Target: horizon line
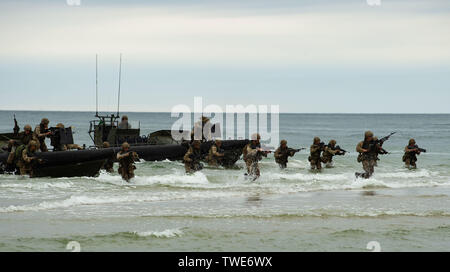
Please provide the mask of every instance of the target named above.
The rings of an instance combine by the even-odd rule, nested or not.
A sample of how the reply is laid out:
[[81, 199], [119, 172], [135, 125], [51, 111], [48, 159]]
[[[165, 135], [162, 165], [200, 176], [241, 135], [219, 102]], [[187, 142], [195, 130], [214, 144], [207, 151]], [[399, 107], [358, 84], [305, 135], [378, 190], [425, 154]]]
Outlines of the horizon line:
[[[410, 113], [406, 112], [402, 113], [377, 112], [343, 112], [339, 113], [335, 112], [281, 112], [278, 114], [338, 114], [342, 115], [359, 114], [368, 114], [377, 115], [375, 114], [384, 115], [450, 115], [450, 112], [444, 113], [446, 112], [440, 113]], [[91, 113], [95, 114], [97, 111], [75, 110], [24, 110], [20, 109], [10, 110], [6, 110], [0, 109], [0, 112], [70, 112], [87, 113]], [[169, 111], [124, 111], [121, 113], [172, 113]], [[99, 113], [108, 113], [103, 111], [99, 111]], [[111, 114], [115, 114], [118, 112], [111, 112]], [[202, 113], [200, 112], [189, 112], [192, 113]], [[183, 113], [189, 113], [188, 111]], [[270, 114], [272, 112], [266, 112]], [[225, 114], [227, 112], [222, 112]], [[248, 112], [245, 113], [248, 114]]]

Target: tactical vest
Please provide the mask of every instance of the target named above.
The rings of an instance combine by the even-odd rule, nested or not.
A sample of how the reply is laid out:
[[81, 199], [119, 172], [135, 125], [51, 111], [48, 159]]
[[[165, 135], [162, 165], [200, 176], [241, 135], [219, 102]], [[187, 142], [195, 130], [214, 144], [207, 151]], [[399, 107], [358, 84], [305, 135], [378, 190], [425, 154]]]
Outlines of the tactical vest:
[[[45, 129], [44, 125], [40, 124], [39, 126], [40, 132], [39, 130], [40, 134], [44, 133], [46, 129]], [[37, 134], [36, 136], [41, 144], [44, 142], [45, 142], [45, 136], [41, 137], [43, 136], [39, 137]]]
[[369, 142], [364, 141], [363, 144], [362, 148], [370, 151], [362, 154], [362, 160], [376, 160], [378, 156], [378, 151], [374, 145], [375, 145], [375, 141]]
[[276, 157], [275, 159], [276, 163], [280, 164], [280, 163], [282, 164], [287, 162], [288, 160], [288, 148], [283, 149], [279, 148], [279, 157]]
[[[411, 159], [410, 160], [415, 162], [416, 160], [417, 162], [417, 153], [414, 151], [410, 152], [405, 152], [405, 153], [403, 157], [403, 162], [406, 162], [407, 159]], [[417, 147], [414, 146], [408, 146], [407, 149], [413, 149]]]
[[323, 153], [322, 157], [322, 161], [325, 163], [333, 161], [332, 160], [334, 155], [329, 152], [330, 147], [328, 147]]
[[28, 134], [28, 135], [24, 133], [23, 133], [21, 137], [20, 138], [21, 141], [23, 145], [28, 145], [29, 143], [33, 138], [33, 133]]
[[[311, 153], [310, 157], [312, 161], [313, 160], [318, 160], [320, 159], [321, 149], [319, 149], [315, 152]], [[318, 145], [314, 145], [311, 147], [318, 147]]]

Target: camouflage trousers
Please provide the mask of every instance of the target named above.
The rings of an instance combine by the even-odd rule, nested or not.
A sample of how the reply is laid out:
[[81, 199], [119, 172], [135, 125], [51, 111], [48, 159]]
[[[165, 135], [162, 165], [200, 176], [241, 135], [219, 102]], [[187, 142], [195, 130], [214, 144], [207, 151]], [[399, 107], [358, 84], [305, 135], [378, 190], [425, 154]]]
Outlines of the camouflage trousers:
[[118, 170], [119, 173], [126, 182], [127, 180], [127, 182], [133, 178], [134, 178], [134, 170], [137, 168], [132, 164], [131, 164], [127, 166], [120, 166]]
[[411, 158], [406, 158], [405, 161], [405, 166], [408, 168], [415, 168], [413, 169], [417, 168], [416, 161], [417, 163], [417, 159]]
[[322, 157], [321, 160], [322, 163], [324, 163], [326, 168], [332, 168], [333, 166], [333, 158], [331, 157]]
[[321, 170], [322, 168], [322, 163], [320, 159], [314, 160], [316, 159], [311, 159], [310, 162], [312, 171], [313, 170]]
[[288, 160], [283, 158], [279, 159], [277, 159], [275, 160], [277, 164], [278, 164], [281, 169], [283, 169], [287, 168], [287, 166]]
[[200, 163], [187, 163], [186, 161], [185, 165], [185, 169], [186, 173], [194, 173], [203, 169], [203, 165]]
[[255, 178], [256, 179], [260, 177], [260, 171], [258, 161], [253, 160], [249, 159], [248, 159], [245, 161], [247, 169], [247, 174], [251, 176], [254, 176]]
[[31, 178], [33, 175], [33, 170], [31, 164], [25, 163], [21, 161], [20, 160], [17, 164], [17, 166], [19, 169], [20, 175], [25, 176], [25, 175], [29, 175]]
[[377, 161], [373, 159], [367, 159], [362, 161], [364, 171], [365, 171], [364, 177], [367, 178], [371, 177], [374, 173], [374, 169], [376, 165]]

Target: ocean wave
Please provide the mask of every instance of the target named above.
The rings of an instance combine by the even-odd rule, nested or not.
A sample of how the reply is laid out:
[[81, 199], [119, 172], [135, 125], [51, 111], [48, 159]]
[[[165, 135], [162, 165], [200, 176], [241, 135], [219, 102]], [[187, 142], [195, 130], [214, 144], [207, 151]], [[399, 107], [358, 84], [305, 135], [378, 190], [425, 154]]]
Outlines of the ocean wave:
[[178, 229], [166, 229], [168, 230], [160, 231], [139, 231], [133, 232], [131, 233], [139, 237], [145, 237], [164, 238], [171, 238], [180, 237], [184, 234], [182, 230]]
[[0, 188], [21, 189], [21, 188], [28, 189], [35, 189], [33, 190], [46, 189], [52, 188], [65, 189], [70, 188], [74, 185], [73, 184], [72, 182], [35, 182], [31, 183], [12, 183], [0, 184]]
[[125, 182], [119, 175], [112, 175], [103, 171], [98, 177], [92, 179], [96, 181], [117, 185], [139, 186], [160, 185], [187, 184], [208, 184], [209, 182], [206, 175], [201, 172], [197, 172], [191, 175], [189, 175], [175, 169], [173, 174], [160, 175], [150, 176], [144, 176], [136, 175], [134, 179], [129, 183]]
[[186, 217], [196, 219], [219, 219], [242, 218], [267, 219], [278, 219], [283, 218], [287, 219], [304, 218], [312, 217], [313, 218], [383, 218], [404, 216], [409, 217], [450, 217], [450, 213], [446, 211], [428, 211], [424, 212], [404, 211], [387, 210], [383, 211], [372, 210], [364, 211], [354, 211], [334, 210], [316, 209], [318, 210], [313, 210], [291, 213], [273, 213], [257, 214], [253, 213], [229, 214], [193, 214], [189, 215], [181, 214], [170, 214], [172, 215], [162, 214], [142, 215], [142, 217], [155, 218], [184, 218]]
[[235, 195], [241, 195], [241, 194], [225, 192], [211, 192], [207, 194], [200, 192], [191, 192], [187, 194], [180, 192], [166, 192], [155, 195], [142, 193], [138, 194], [134, 193], [120, 196], [94, 196], [96, 197], [82, 195], [78, 196], [72, 196], [69, 198], [64, 200], [46, 201], [36, 204], [22, 205], [17, 206], [13, 205], [6, 207], [0, 207], [0, 213], [23, 212], [27, 212], [32, 211], [32, 212], [56, 209], [62, 209], [76, 206], [97, 205], [107, 204], [130, 203], [165, 201], [176, 200], [189, 198], [190, 199], [199, 199], [214, 198], [229, 197]]

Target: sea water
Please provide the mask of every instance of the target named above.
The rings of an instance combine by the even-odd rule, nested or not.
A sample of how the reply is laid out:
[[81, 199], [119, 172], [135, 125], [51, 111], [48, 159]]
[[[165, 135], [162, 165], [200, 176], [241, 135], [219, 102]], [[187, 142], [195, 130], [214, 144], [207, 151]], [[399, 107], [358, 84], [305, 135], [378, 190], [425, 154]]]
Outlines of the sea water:
[[[82, 251], [367, 251], [367, 244], [372, 241], [379, 243], [382, 251], [450, 251], [450, 115], [412, 115], [280, 114], [280, 139], [286, 139], [290, 148], [310, 147], [313, 137], [318, 136], [325, 142], [335, 138], [341, 147], [349, 151], [348, 155], [335, 157], [335, 167], [315, 174], [308, 170], [308, 151], [302, 151], [291, 158], [287, 169], [281, 170], [275, 163], [272, 154], [261, 162], [261, 178], [253, 183], [244, 178], [244, 162], [238, 161], [236, 169], [216, 169], [207, 167], [202, 171], [192, 175], [185, 175], [183, 163], [174, 161], [142, 162], [137, 163], [136, 178], [130, 183], [123, 182], [117, 173], [101, 172], [98, 177], [64, 178], [31, 178], [5, 175], [0, 176], [0, 251], [66, 251], [66, 245], [73, 240], [79, 243]], [[89, 112], [15, 112], [21, 128], [28, 122], [34, 127], [43, 116], [49, 118], [52, 126], [60, 122], [73, 127], [75, 143], [89, 145], [93, 144], [87, 132], [94, 114]], [[381, 156], [374, 177], [368, 180], [355, 179], [354, 172], [362, 171], [354, 148], [368, 128], [380, 137], [397, 132], [384, 146], [391, 154]], [[170, 128], [175, 120], [169, 113], [128, 113], [130, 121], [140, 121], [141, 134]], [[419, 156], [418, 170], [407, 170], [402, 163], [403, 150], [410, 138], [415, 138], [418, 144], [429, 151]], [[0, 132], [11, 132], [13, 127], [13, 112], [0, 111]]]

